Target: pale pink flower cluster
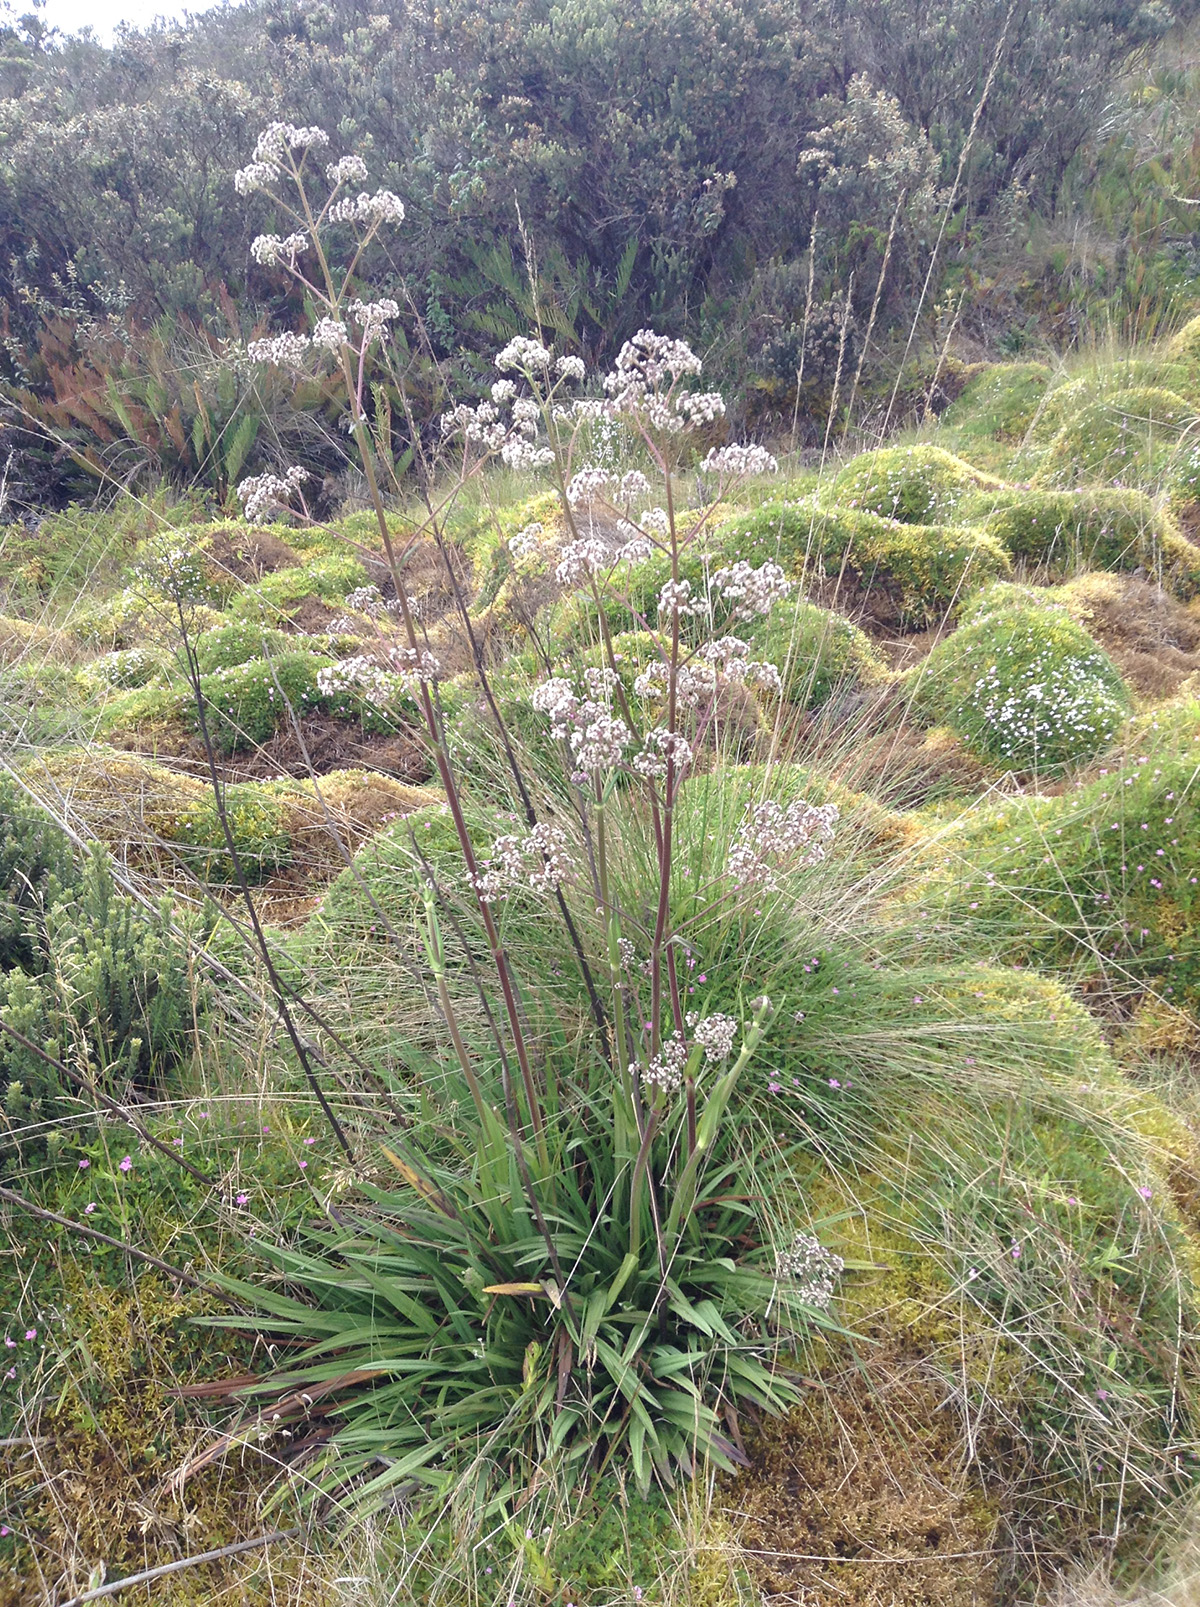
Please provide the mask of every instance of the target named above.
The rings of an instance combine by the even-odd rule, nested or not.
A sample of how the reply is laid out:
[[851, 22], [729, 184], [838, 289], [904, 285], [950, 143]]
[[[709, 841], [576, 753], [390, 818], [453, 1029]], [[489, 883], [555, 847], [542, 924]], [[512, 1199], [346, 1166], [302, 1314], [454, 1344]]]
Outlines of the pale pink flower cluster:
[[593, 535], [568, 544], [562, 548], [556, 570], [556, 578], [561, 585], [576, 586], [610, 566], [615, 555], [605, 540]]
[[378, 707], [385, 706], [397, 691], [396, 678], [369, 658], [359, 655], [319, 669], [316, 678], [318, 690], [326, 697], [335, 697], [351, 693]]
[[720, 569], [713, 575], [712, 585], [725, 602], [734, 605], [734, 618], [750, 618], [768, 614], [776, 602], [788, 596], [792, 588], [782, 568], [773, 562], [768, 562], [756, 569], [745, 560], [740, 560], [734, 565]]
[[632, 761], [632, 768], [639, 774], [648, 779], [659, 779], [666, 776], [668, 759], [672, 762], [677, 776], [690, 767], [695, 757], [691, 745], [681, 734], [661, 728], [653, 728], [645, 734], [642, 751]]
[[698, 1012], [688, 1012], [686, 1019], [688, 1027], [692, 1030], [694, 1042], [704, 1049], [706, 1064], [720, 1063], [730, 1057], [739, 1024], [733, 1017], [720, 1012], [701, 1018]]
[[609, 471], [599, 468], [585, 468], [574, 475], [567, 487], [567, 498], [573, 507], [587, 503], [606, 494], [617, 482], [617, 476]]
[[534, 688], [531, 699], [533, 709], [549, 718], [553, 736], [567, 739], [577, 766], [572, 779], [582, 780], [597, 771], [610, 768], [620, 763], [633, 737], [625, 721], [612, 713], [607, 703], [596, 700], [596, 696], [609, 688], [603, 672], [594, 672], [589, 676], [591, 697], [580, 699], [566, 679], [552, 678]]
[[414, 647], [390, 647], [388, 651], [388, 657], [398, 679], [406, 692], [415, 693], [419, 686], [436, 680], [441, 671], [441, 664], [437, 657], [427, 649]]
[[536, 824], [524, 837], [514, 834], [504, 835], [496, 839], [491, 857], [481, 864], [480, 872], [474, 879], [474, 887], [482, 902], [491, 903], [505, 896], [508, 889], [517, 886], [525, 886], [538, 893], [554, 891], [573, 873], [575, 863], [566, 834], [556, 826], [544, 822]]
[[756, 444], [737, 445], [732, 444], [710, 450], [700, 465], [701, 472], [728, 478], [773, 474], [778, 471], [778, 462], [765, 448]]
[[770, 891], [778, 887], [777, 875], [782, 868], [809, 868], [825, 858], [825, 843], [832, 840], [839, 811], [836, 804], [812, 805], [800, 800], [793, 801], [786, 809], [773, 799], [752, 807], [728, 853], [727, 872], [741, 885], [758, 885]]
[[681, 1035], [677, 1031], [663, 1043], [660, 1053], [643, 1066], [636, 1067], [644, 1085], [670, 1094], [678, 1091], [681, 1086], [688, 1057], [687, 1047]]
[[534, 521], [524, 527], [509, 539], [508, 546], [510, 555], [515, 562], [520, 563], [538, 550], [541, 538], [544, 533], [544, 528], [540, 522]]
[[281, 476], [269, 472], [243, 480], [237, 487], [237, 494], [243, 505], [244, 517], [252, 522], [270, 511], [286, 509], [291, 499], [310, 476], [308, 471], [298, 466], [292, 466]]

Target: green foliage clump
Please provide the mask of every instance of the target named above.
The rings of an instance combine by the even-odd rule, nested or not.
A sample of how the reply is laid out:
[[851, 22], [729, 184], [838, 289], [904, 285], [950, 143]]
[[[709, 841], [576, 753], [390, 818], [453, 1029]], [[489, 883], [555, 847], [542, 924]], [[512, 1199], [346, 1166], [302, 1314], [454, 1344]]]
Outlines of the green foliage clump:
[[[294, 711], [296, 717], [327, 709], [329, 702], [317, 687], [317, 671], [332, 661], [308, 652], [292, 651], [267, 659], [255, 659], [201, 676], [199, 686], [210, 736], [217, 751], [228, 753], [266, 742]], [[195, 729], [199, 729], [198, 711], [193, 707], [189, 714]]]
[[294, 647], [294, 639], [284, 633], [251, 621], [238, 621], [200, 632], [196, 637], [194, 647], [196, 662], [201, 673], [207, 675], [225, 669], [234, 668], [254, 659], [269, 659]]
[[964, 936], [1011, 961], [1069, 968], [1079, 978], [1105, 976], [1119, 993], [1155, 986], [1168, 1001], [1194, 1010], [1200, 1002], [1200, 817], [1193, 801], [1200, 750], [1200, 703], [1185, 704], [1169, 745], [1159, 748], [1147, 730], [1129, 751], [1081, 785], [1055, 797], [1020, 797], [971, 811], [939, 845], [941, 864], [917, 897], [938, 897]]
[[863, 454], [851, 461], [835, 478], [828, 494], [830, 501], [842, 507], [864, 511], [904, 523], [925, 525], [955, 522], [957, 505], [966, 493], [983, 488], [999, 489], [1001, 483], [945, 449], [923, 444], [906, 447], [886, 448]]
[[369, 583], [367, 570], [358, 559], [346, 554], [329, 553], [308, 563], [302, 568], [289, 567], [275, 571], [253, 585], [244, 587], [231, 600], [228, 612], [235, 619], [274, 625], [291, 618], [311, 599], [340, 605], [348, 593]]
[[847, 582], [869, 594], [872, 609], [880, 618], [921, 624], [937, 618], [968, 591], [1011, 574], [1011, 560], [1002, 545], [986, 532], [965, 527], [910, 525], [866, 512], [803, 502], [767, 502], [752, 513], [728, 524], [718, 533], [723, 561], [740, 557], [756, 563], [772, 557], [797, 578]]
[[988, 365], [968, 382], [961, 394], [942, 416], [941, 422], [951, 433], [965, 439], [981, 436], [1000, 441], [1020, 441], [1031, 425], [1051, 380], [1051, 371], [1046, 364], [1038, 362], [1013, 362]]
[[[289, 814], [284, 801], [256, 783], [242, 783], [225, 786], [223, 796], [225, 815], [244, 878], [250, 883], [260, 882], [289, 864], [292, 857], [292, 840], [289, 828]], [[216, 804], [211, 792], [207, 792], [179, 814], [167, 835], [178, 845], [183, 863], [201, 880], [211, 882], [233, 882], [237, 875]]]
[[1156, 486], [1170, 463], [1181, 436], [1196, 421], [1196, 407], [1178, 394], [1160, 387], [1143, 385], [1102, 395], [1066, 418], [1046, 450], [1034, 482], [1048, 486], [1068, 486], [1089, 481], [1117, 482], [1124, 486]]
[[817, 708], [828, 702], [835, 694], [882, 682], [887, 676], [886, 666], [864, 632], [842, 615], [794, 597], [776, 604], [769, 615], [749, 633], [755, 656], [774, 664], [780, 671], [785, 701], [807, 708]]
[[[185, 944], [172, 931], [169, 901], [150, 916], [117, 889], [106, 850], [95, 844], [69, 889], [54, 890], [27, 929], [31, 942], [26, 962], [0, 973], [0, 1018], [50, 1055], [84, 1070], [99, 1083], [119, 1087], [131, 1082], [143, 1086], [188, 1053], [194, 1021], [194, 999]], [[51, 1121], [71, 1091], [62, 1087], [56, 1070], [8, 1034], [0, 1036], [0, 1076], [4, 1083], [3, 1110], [10, 1136], [23, 1125]]]
[[1059, 607], [1044, 604], [1018, 588], [999, 586], [988, 589], [952, 635], [935, 646], [925, 661], [910, 672], [914, 708], [932, 722], [949, 725], [978, 756], [991, 763], [1019, 770], [1050, 770], [1089, 759], [1106, 746], [1130, 711], [1129, 694], [1115, 666], [1086, 630]]

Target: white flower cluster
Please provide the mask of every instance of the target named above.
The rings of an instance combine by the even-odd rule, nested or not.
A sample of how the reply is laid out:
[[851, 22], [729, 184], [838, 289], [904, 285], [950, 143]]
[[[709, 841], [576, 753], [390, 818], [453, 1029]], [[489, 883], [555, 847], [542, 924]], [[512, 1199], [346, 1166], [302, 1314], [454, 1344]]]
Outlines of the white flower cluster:
[[800, 800], [793, 801], [785, 810], [777, 801], [769, 800], [753, 807], [730, 848], [727, 860], [727, 871], [739, 885], [759, 885], [769, 891], [777, 888], [777, 871], [785, 861], [794, 868], [809, 868], [825, 858], [825, 842], [832, 840], [839, 812], [836, 804], [812, 805]]
[[617, 476], [611, 472], [601, 468], [585, 468], [574, 475], [567, 487], [567, 498], [573, 507], [588, 503], [602, 496], [617, 484]]
[[[776, 693], [782, 691], [778, 669], [772, 663], [748, 659], [749, 645], [737, 637], [726, 636], [704, 644], [693, 660], [680, 666], [676, 675], [676, 691], [678, 702], [689, 707], [695, 707], [715, 697], [722, 683], [757, 686]], [[666, 661], [658, 660], [653, 662], [634, 679], [634, 691], [640, 697], [655, 701], [667, 695], [670, 682], [670, 669]]]
[[510, 555], [515, 563], [519, 564], [537, 551], [545, 528], [540, 522], [534, 521], [525, 526], [509, 539], [508, 546]]
[[498, 450], [508, 437], [508, 427], [501, 419], [496, 405], [488, 401], [482, 401], [473, 407], [466, 404], [460, 404], [441, 417], [441, 429], [444, 436], [460, 433], [469, 441], [479, 442], [489, 450]]
[[658, 779], [666, 776], [668, 759], [672, 762], [677, 776], [690, 767], [694, 758], [693, 750], [689, 742], [678, 733], [661, 728], [652, 728], [645, 735], [642, 751], [632, 761], [632, 768], [639, 774], [649, 779]]
[[710, 450], [700, 465], [701, 472], [728, 478], [773, 474], [778, 471], [778, 462], [765, 448], [756, 444], [739, 445], [732, 444]]
[[669, 1094], [678, 1091], [681, 1086], [689, 1052], [681, 1035], [677, 1031], [663, 1043], [661, 1051], [644, 1066], [638, 1067], [643, 1084], [653, 1089], [657, 1089]]
[[312, 348], [326, 351], [336, 355], [348, 341], [348, 330], [346, 324], [339, 320], [329, 317], [322, 317], [315, 325], [310, 338]]
[[693, 597], [691, 583], [686, 579], [678, 581], [666, 581], [660, 591], [657, 606], [660, 619], [666, 619], [673, 615], [688, 616], [706, 616], [710, 610], [707, 598], [700, 596]]
[[326, 176], [330, 183], [336, 186], [346, 182], [360, 183], [365, 181], [368, 175], [367, 164], [359, 155], [345, 155], [337, 161], [326, 166]]
[[782, 568], [773, 562], [767, 562], [757, 569], [743, 559], [733, 565], [719, 569], [712, 577], [713, 588], [720, 594], [725, 602], [733, 605], [734, 618], [749, 618], [767, 615], [776, 602], [788, 596], [792, 588]]
[[727, 635], [705, 643], [699, 650], [699, 656], [729, 683], [755, 686], [779, 694], [783, 690], [778, 668], [770, 662], [749, 660], [749, 644], [737, 637]]
[[366, 657], [354, 656], [336, 664], [318, 669], [316, 679], [318, 689], [324, 697], [333, 697], [350, 693], [377, 707], [385, 707], [397, 690], [396, 677]]
[[[550, 719], [552, 736], [568, 739], [577, 767], [572, 779], [584, 780], [592, 773], [618, 765], [634, 737], [623, 719], [612, 714], [608, 705], [591, 697], [580, 699], [567, 680], [560, 678], [551, 678], [534, 689], [531, 700], [533, 709]], [[590, 691], [597, 692], [605, 690], [600, 680], [593, 676]]]
[[405, 216], [405, 209], [399, 197], [389, 190], [380, 189], [372, 194], [363, 192], [355, 197], [348, 196], [330, 206], [326, 215], [330, 223], [352, 222], [373, 225], [402, 222]]
[[717, 1013], [701, 1018], [697, 1012], [689, 1012], [686, 1018], [688, 1027], [692, 1030], [694, 1042], [700, 1045], [704, 1051], [706, 1063], [712, 1064], [722, 1062], [730, 1056], [738, 1027], [737, 1021], [725, 1013]]
[[570, 354], [564, 354], [558, 358], [555, 364], [555, 368], [559, 375], [565, 379], [577, 381], [582, 380], [586, 373], [586, 366], [580, 357]]
[[346, 310], [362, 327], [366, 341], [371, 342], [387, 333], [388, 324], [400, 316], [400, 307], [393, 298], [384, 298], [369, 303], [356, 298], [346, 303]]
[[277, 335], [250, 341], [247, 345], [247, 353], [250, 360], [300, 370], [311, 345], [309, 337], [291, 332], [284, 332]]
[[514, 338], [500, 351], [495, 360], [495, 367], [502, 372], [516, 372], [529, 373], [549, 370], [553, 354], [538, 340], [519, 336]]
[[242, 504], [245, 517], [252, 522], [270, 511], [286, 507], [291, 499], [310, 476], [308, 470], [293, 465], [282, 477], [269, 472], [243, 480], [237, 487], [237, 494]]
[[389, 648], [388, 655], [398, 680], [405, 691], [414, 694], [421, 685], [436, 680], [441, 671], [441, 662], [426, 648], [402, 647]]
[[701, 373], [701, 361], [686, 343], [643, 329], [626, 342], [617, 358], [614, 370], [603, 379], [612, 414], [633, 413], [653, 428], [669, 433], [701, 428], [725, 414], [725, 403], [716, 392], [675, 392], [680, 380]]
[[556, 567], [556, 577], [559, 583], [566, 586], [577, 586], [590, 577], [609, 567], [613, 558], [613, 553], [608, 544], [601, 538], [593, 535], [568, 544], [562, 548], [559, 561]]
[[1103, 679], [1107, 666], [1102, 653], [1067, 654], [1049, 644], [1022, 662], [1027, 642], [1019, 639], [1000, 650], [977, 679], [959, 708], [989, 731], [989, 742], [998, 756], [1018, 767], [1090, 755], [1112, 738], [1125, 716], [1124, 704]]
[[345, 605], [349, 608], [368, 615], [373, 618], [381, 618], [387, 613], [399, 612], [400, 604], [397, 599], [385, 600], [378, 587], [372, 584], [353, 589], [344, 599]]
[[676, 400], [676, 411], [684, 421], [687, 427], [697, 429], [714, 422], [725, 414], [726, 408], [722, 396], [716, 392], [684, 392]]
[[844, 1259], [825, 1248], [813, 1234], [797, 1233], [789, 1249], [778, 1254], [776, 1264], [776, 1280], [796, 1283], [795, 1295], [800, 1302], [816, 1310], [826, 1311], [831, 1304], [837, 1280], [844, 1270]]
[[626, 472], [621, 478], [617, 490], [617, 500], [627, 507], [633, 502], [650, 496], [652, 491], [651, 485], [645, 474], [635, 469]]
[[264, 266], [272, 266], [282, 261], [290, 267], [294, 266], [297, 256], [309, 248], [311, 241], [305, 232], [294, 232], [286, 237], [270, 234], [259, 235], [251, 243], [250, 252], [253, 259]]
[[573, 871], [575, 863], [566, 834], [558, 827], [544, 822], [536, 824], [524, 838], [514, 834], [501, 836], [494, 843], [492, 856], [482, 863], [480, 873], [474, 879], [475, 889], [482, 902], [491, 903], [504, 896], [507, 887], [523, 885], [538, 893], [556, 890]]
[[279, 178], [283, 163], [287, 160], [289, 152], [328, 145], [328, 135], [319, 127], [298, 127], [289, 123], [278, 121], [270, 124], [260, 135], [255, 147], [252, 162], [235, 174], [234, 183], [236, 192], [243, 195], [265, 188]]

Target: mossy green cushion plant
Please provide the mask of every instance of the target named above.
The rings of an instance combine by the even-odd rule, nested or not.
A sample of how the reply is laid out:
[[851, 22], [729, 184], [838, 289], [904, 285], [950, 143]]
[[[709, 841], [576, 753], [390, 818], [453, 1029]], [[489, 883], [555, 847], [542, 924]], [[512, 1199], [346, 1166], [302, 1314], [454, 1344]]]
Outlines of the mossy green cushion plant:
[[233, 618], [258, 622], [268, 625], [278, 625], [291, 619], [310, 598], [340, 606], [350, 592], [369, 583], [370, 578], [364, 566], [353, 556], [329, 554], [315, 559], [301, 568], [284, 568], [265, 576], [260, 581], [239, 591], [230, 603], [229, 612]]
[[1153, 487], [1161, 480], [1183, 435], [1196, 421], [1196, 406], [1174, 392], [1155, 386], [1137, 386], [1110, 393], [1086, 404], [1064, 421], [1046, 449], [1034, 478], [1035, 483], [1050, 487], [1069, 486], [1090, 481], [1106, 481], [1128, 486]]
[[1170, 747], [1156, 748], [1152, 732], [1080, 786], [1055, 797], [1019, 797], [973, 811], [938, 841], [938, 866], [914, 894], [926, 909], [936, 898], [959, 936], [1013, 961], [1070, 968], [1079, 978], [1104, 974], [1119, 994], [1155, 985], [1167, 1002], [1194, 1009], [1200, 1004], [1200, 813], [1196, 806], [1200, 739], [1200, 704], [1193, 702]]
[[932, 723], [949, 725], [982, 760], [1014, 770], [1050, 771], [1091, 758], [1110, 742], [1130, 710], [1129, 694], [1116, 667], [1085, 629], [1059, 607], [1040, 603], [1017, 589], [999, 586], [984, 593], [957, 631], [943, 641], [908, 675], [914, 709]]
[[1035, 417], [1052, 378], [1050, 367], [1040, 362], [1016, 362], [990, 365], [968, 383], [962, 393], [941, 418], [951, 433], [965, 438], [980, 437], [1003, 441], [1018, 441], [1024, 437]]
[[[329, 702], [317, 688], [317, 671], [332, 661], [308, 652], [289, 652], [267, 659], [255, 659], [199, 677], [200, 694], [203, 698], [209, 733], [217, 752], [228, 753], [266, 742], [289, 717], [289, 710], [299, 716], [327, 709]], [[189, 719], [197, 731], [200, 723], [196, 707], [189, 707]]]
[[1184, 538], [1169, 517], [1159, 511], [1151, 499], [1139, 490], [1088, 486], [1072, 492], [1010, 487], [997, 497], [985, 491], [965, 500], [961, 512], [967, 521], [978, 519], [984, 529], [1004, 545], [1015, 560], [1038, 569], [1048, 578], [1060, 578], [1096, 568], [1120, 572], [1142, 571], [1185, 599], [1200, 589], [1200, 549]]
[[907, 447], [886, 448], [863, 454], [851, 461], [836, 477], [828, 493], [828, 501], [842, 507], [874, 513], [884, 518], [920, 525], [953, 522], [958, 503], [967, 492], [984, 488], [999, 489], [1003, 483], [942, 448], [921, 444]]
[[818, 708], [837, 693], [883, 683], [887, 677], [887, 667], [864, 632], [843, 616], [795, 597], [776, 605], [769, 616], [749, 633], [755, 655], [779, 668], [785, 701], [806, 708]]
[[195, 657], [201, 673], [207, 674], [241, 665], [253, 659], [277, 655], [295, 646], [294, 640], [282, 632], [252, 621], [240, 620], [199, 633], [194, 644]]
[[721, 563], [743, 558], [756, 565], [773, 558], [798, 580], [843, 582], [869, 593], [873, 612], [883, 620], [924, 624], [941, 617], [952, 604], [975, 588], [1011, 574], [1011, 560], [1002, 545], [987, 532], [966, 527], [906, 524], [865, 512], [801, 501], [765, 503], [751, 514], [730, 522], [718, 532]]
[[[292, 862], [292, 841], [288, 826], [289, 812], [283, 800], [254, 783], [227, 785], [222, 796], [226, 817], [243, 876], [249, 884], [260, 882]], [[180, 812], [168, 836], [176, 845], [181, 861], [199, 880], [229, 884], [237, 879], [233, 858], [228, 849], [224, 828], [211, 791]]]

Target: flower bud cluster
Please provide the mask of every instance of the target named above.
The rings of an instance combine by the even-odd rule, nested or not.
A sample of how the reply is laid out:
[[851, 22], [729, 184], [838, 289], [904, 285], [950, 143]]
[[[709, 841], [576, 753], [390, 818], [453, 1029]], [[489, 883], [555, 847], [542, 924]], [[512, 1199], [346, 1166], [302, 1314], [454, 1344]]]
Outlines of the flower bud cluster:
[[738, 1022], [732, 1017], [723, 1013], [717, 1013], [701, 1018], [698, 1012], [688, 1012], [686, 1019], [688, 1027], [692, 1030], [694, 1042], [704, 1049], [706, 1063], [713, 1064], [722, 1062], [730, 1056], [738, 1028]]
[[663, 1044], [660, 1053], [643, 1066], [638, 1066], [642, 1083], [649, 1088], [670, 1094], [678, 1091], [681, 1086], [688, 1057], [687, 1046], [677, 1030]]
[[342, 157], [337, 161], [326, 166], [326, 176], [330, 183], [335, 186], [344, 183], [360, 183], [366, 180], [368, 174], [367, 163], [358, 155], [351, 154]]
[[845, 1264], [843, 1259], [820, 1244], [814, 1235], [799, 1232], [793, 1239], [791, 1247], [776, 1256], [776, 1280], [796, 1283], [795, 1295], [800, 1302], [816, 1310], [826, 1311], [831, 1304], [837, 1280], [844, 1270]]
[[308, 235], [301, 231], [282, 238], [278, 235], [268, 234], [257, 236], [251, 243], [250, 252], [253, 259], [262, 265], [269, 267], [281, 262], [293, 267], [297, 257], [308, 248], [311, 243]]
[[293, 466], [282, 476], [269, 472], [243, 480], [237, 488], [237, 494], [243, 505], [244, 516], [251, 522], [276, 509], [286, 509], [291, 499], [310, 476], [308, 471], [298, 466]]
[[653, 728], [645, 734], [642, 752], [632, 760], [632, 768], [639, 774], [648, 779], [658, 779], [666, 776], [668, 759], [672, 762], [677, 777], [690, 767], [695, 757], [690, 743], [679, 733], [660, 728]]
[[777, 887], [777, 872], [785, 860], [794, 868], [809, 868], [825, 858], [825, 842], [832, 840], [839, 813], [837, 804], [811, 805], [801, 800], [794, 801], [784, 809], [777, 801], [769, 800], [753, 807], [730, 848], [727, 860], [727, 871], [741, 885], [758, 885], [772, 891]]

